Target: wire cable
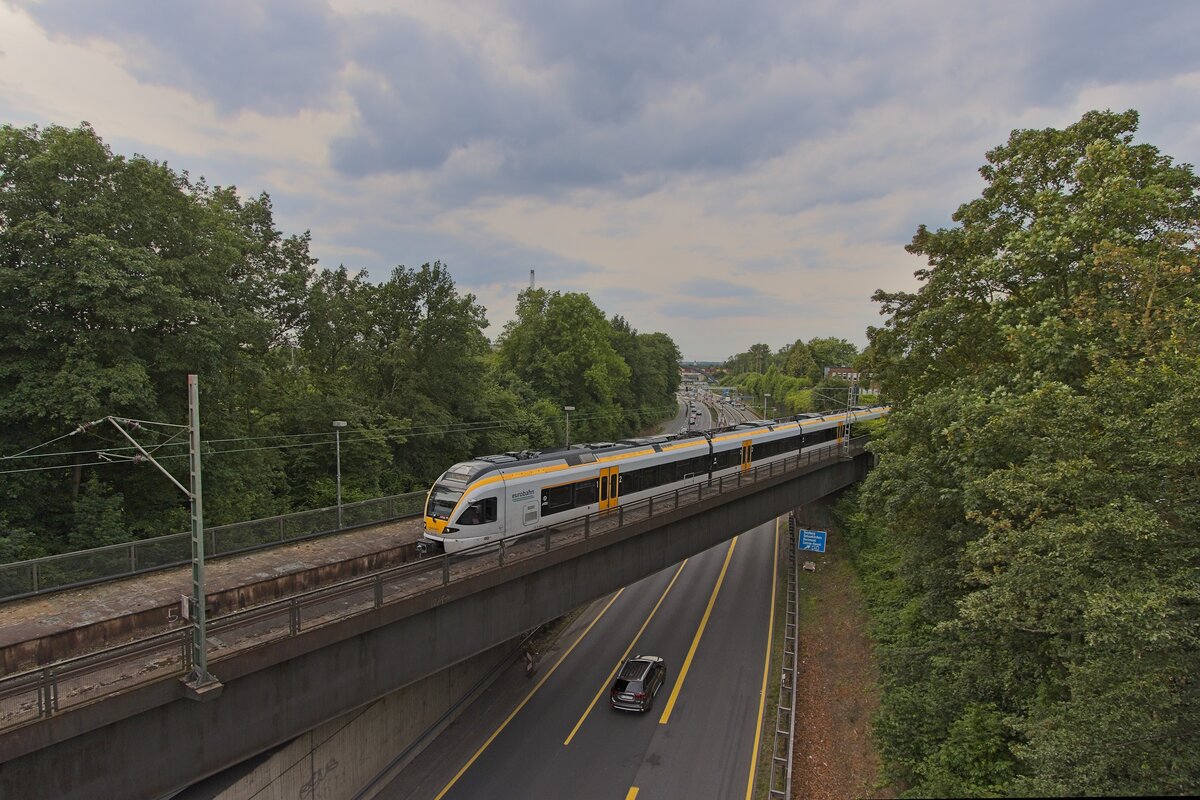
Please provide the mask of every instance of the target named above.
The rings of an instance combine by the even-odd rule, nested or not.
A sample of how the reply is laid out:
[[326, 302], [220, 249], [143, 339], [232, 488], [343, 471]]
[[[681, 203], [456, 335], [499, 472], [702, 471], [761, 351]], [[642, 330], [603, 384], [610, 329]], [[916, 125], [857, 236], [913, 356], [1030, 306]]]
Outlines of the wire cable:
[[[397, 425], [358, 431], [354, 434], [340, 436], [342, 441], [350, 443], [358, 441], [383, 441], [392, 436], [401, 436], [406, 439], [440, 435], [481, 432], [503, 428], [519, 429], [527, 423], [522, 419], [501, 419], [413, 426]], [[210, 448], [218, 444], [282, 439], [315, 438], [320, 441], [224, 449], [208, 449], [207, 455], [312, 447], [333, 443], [337, 437], [334, 432], [323, 431], [297, 434], [273, 434], [254, 437], [238, 437], [204, 440], [201, 444]], [[0, 456], [0, 462], [27, 459], [109, 454], [120, 455], [137, 449], [129, 445], [47, 453], [32, 453], [36, 450], [89, 429], [107, 418], [80, 426], [68, 433], [10, 456]], [[575, 421], [590, 421], [605, 418], [644, 417], [663, 414], [674, 409], [674, 404], [627, 409], [623, 408], [598, 409], [571, 415]], [[125, 463], [119, 460], [0, 470], [0, 475]], [[185, 441], [174, 441], [186, 430], [186, 426], [114, 417], [119, 420], [147, 424], [159, 424], [180, 429], [167, 441], [145, 446], [154, 453], [166, 447], [182, 447], [190, 444]], [[158, 456], [162, 459], [184, 458], [186, 453]], [[551, 417], [543, 421], [558, 421]]]

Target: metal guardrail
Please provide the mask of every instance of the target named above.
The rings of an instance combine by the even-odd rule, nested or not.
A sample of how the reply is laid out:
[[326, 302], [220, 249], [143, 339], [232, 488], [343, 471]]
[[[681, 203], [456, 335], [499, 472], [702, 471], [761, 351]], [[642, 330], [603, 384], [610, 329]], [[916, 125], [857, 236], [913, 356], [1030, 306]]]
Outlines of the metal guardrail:
[[775, 729], [768, 796], [772, 800], [779, 798], [790, 800], [792, 782], [795, 717], [797, 667], [797, 618], [798, 610], [796, 556], [796, 522], [794, 514], [789, 513], [788, 526], [789, 573], [786, 604], [784, 640], [779, 698], [777, 704]]
[[[183, 532], [158, 537], [0, 565], [0, 602], [81, 586], [191, 563], [191, 533]], [[426, 492], [413, 492], [342, 505], [342, 526], [338, 527], [337, 506], [206, 528], [206, 558], [212, 559], [420, 514]]]
[[[432, 556], [208, 620], [208, 664], [234, 652], [282, 639], [433, 590], [441, 590], [452, 583], [593, 537], [606, 535], [625, 526], [810, 465], [840, 460], [843, 446], [833, 443], [801, 454], [593, 514], [456, 553]], [[0, 731], [68, 711], [113, 693], [160, 680], [183, 677], [191, 670], [191, 627], [182, 628], [0, 678]], [[855, 453], [867, 437], [853, 439]]]

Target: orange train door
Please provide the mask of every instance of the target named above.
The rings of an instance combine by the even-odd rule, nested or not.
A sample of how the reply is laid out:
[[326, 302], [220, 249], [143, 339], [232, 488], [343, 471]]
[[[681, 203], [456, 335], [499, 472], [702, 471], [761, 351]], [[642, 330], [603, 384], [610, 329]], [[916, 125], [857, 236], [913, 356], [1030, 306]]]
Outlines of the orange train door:
[[749, 439], [742, 442], [741, 449], [741, 470], [744, 471], [748, 470], [751, 466], [752, 452], [752, 440]]
[[617, 505], [619, 498], [619, 467], [600, 468], [599, 481], [599, 509], [602, 511]]

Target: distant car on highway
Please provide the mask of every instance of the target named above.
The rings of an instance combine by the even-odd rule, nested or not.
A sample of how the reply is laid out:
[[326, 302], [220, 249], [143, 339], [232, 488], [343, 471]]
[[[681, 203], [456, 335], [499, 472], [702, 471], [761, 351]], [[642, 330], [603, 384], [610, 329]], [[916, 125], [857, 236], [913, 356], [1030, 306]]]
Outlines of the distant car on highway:
[[651, 709], [655, 696], [665, 683], [666, 673], [664, 658], [652, 655], [637, 655], [627, 661], [617, 676], [610, 694], [610, 702], [613, 710], [646, 711]]

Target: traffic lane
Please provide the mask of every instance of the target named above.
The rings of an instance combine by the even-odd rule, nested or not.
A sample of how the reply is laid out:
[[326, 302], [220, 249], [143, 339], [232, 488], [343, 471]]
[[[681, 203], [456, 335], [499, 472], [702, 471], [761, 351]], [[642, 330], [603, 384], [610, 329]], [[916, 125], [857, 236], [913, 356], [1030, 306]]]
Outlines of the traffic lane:
[[[622, 768], [616, 776], [628, 782], [592, 787], [570, 793], [582, 797], [623, 797], [634, 786], [645, 796], [683, 798], [744, 796], [754, 754], [769, 625], [774, 541], [773, 525], [739, 536], [686, 676], [682, 670], [699, 625], [681, 630], [687, 639], [682, 656], [667, 656], [667, 679], [650, 713], [639, 715], [613, 711], [590, 719], [575, 743], [591, 751], [589, 762], [610, 767], [615, 753], [621, 757], [623, 767], [637, 764], [632, 774]], [[715, 585], [714, 579], [704, 591], [684, 601], [690, 605], [707, 607]], [[671, 642], [665, 652], [678, 653], [678, 632], [661, 631]], [[739, 685], [734, 688], [724, 685], [727, 673]], [[665, 615], [659, 623], [659, 630], [672, 624]], [[670, 704], [670, 695], [680, 688], [673, 708]], [[723, 545], [708, 553], [728, 551]], [[651, 628], [645, 639], [659, 633]], [[670, 711], [666, 725], [660, 721]]]
[[[640, 756], [653, 733], [653, 720], [642, 726], [641, 742], [626, 729], [623, 734], [594, 748], [563, 744], [599, 690], [604, 693], [581, 728], [582, 732], [595, 719], [613, 714], [607, 700], [608, 677], [677, 572], [675, 567], [642, 580], [623, 591], [520, 710], [445, 794], [446, 800], [477, 797], [537, 797], [542, 796], [611, 797], [613, 791], [625, 792], [640, 762]], [[690, 643], [690, 632], [696, 627], [724, 557], [723, 546], [690, 559], [634, 649], [656, 649], [669, 662], [681, 663]], [[583, 775], [587, 775], [587, 786], [579, 785]], [[697, 594], [705, 597], [695, 609]]]
[[[495, 742], [515, 732], [517, 726], [508, 729], [519, 717], [537, 714], [541, 703], [550, 697], [550, 705], [563, 703], [557, 695], [578, 654], [583, 661], [593, 662], [598, 655], [598, 640], [588, 634], [603, 621], [606, 627], [612, 627], [609, 613], [619, 614], [628, 606], [641, 606], [645, 601], [641, 594], [658, 596], [671, 580], [676, 567], [671, 567], [599, 602], [599, 609], [593, 609], [568, 630], [541, 660], [532, 680], [525, 678], [523, 664], [515, 664], [422, 752], [421, 756], [391, 780], [378, 796], [390, 800], [431, 800], [440, 796], [470, 796], [464, 787], [483, 782], [500, 784], [511, 779], [499, 774], [490, 781], [483, 781], [491, 757], [484, 755], [493, 748], [512, 747], [505, 741]], [[536, 741], [525, 758], [533, 758], [535, 751], [549, 755], [563, 742]]]
[[676, 397], [678, 409], [676, 414], [669, 422], [664, 424], [663, 429], [660, 430], [661, 433], [673, 433], [686, 426], [688, 415], [688, 402], [686, 398], [678, 395]]
[[653, 701], [651, 710], [643, 713], [622, 711], [611, 708], [608, 695], [617, 669], [625, 658], [610, 658], [609, 668], [592, 689], [601, 698], [581, 722], [577, 732], [563, 748], [572, 756], [560, 764], [564, 769], [531, 786], [530, 796], [563, 797], [598, 800], [625, 796], [645, 761], [657, 731], [658, 714], [665, 706], [717, 577], [724, 564], [728, 546], [724, 544], [690, 560], [680, 574], [680, 578], [630, 652], [661, 656], [667, 668], [667, 679]]
[[[523, 754], [520, 745], [505, 737], [524, 736], [523, 728], [540, 713], [554, 714], [554, 709], [572, 708], [575, 700], [565, 701], [561, 694], [564, 686], [570, 686], [570, 673], [580, 661], [593, 664], [599, 656], [608, 656], [601, 639], [591, 635], [598, 626], [603, 630], [618, 630], [620, 620], [630, 620], [628, 608], [638, 608], [660, 595], [675, 573], [674, 567], [641, 580], [602, 601], [601, 609], [591, 620], [577, 629], [573, 627], [541, 659], [533, 679], [509, 680], [510, 674], [498, 681], [496, 691], [489, 690], [427, 748], [419, 759], [394, 778], [379, 796], [383, 798], [436, 798], [449, 787], [445, 797], [469, 797], [473, 787], [486, 786], [488, 792], [503, 791], [505, 775], [488, 776], [496, 768], [490, 763], [495, 755], [527, 760], [554, 753], [561, 745], [561, 737], [556, 740], [557, 730], [566, 724], [563, 720], [544, 726], [556, 734], [536, 738]], [[523, 672], [523, 666], [514, 666], [509, 673]]]
[[760, 727], [767, 652], [771, 621], [775, 571], [776, 524], [772, 521], [741, 536], [723, 586], [677, 702], [666, 725], [661, 725], [632, 784], [639, 788], [639, 796], [660, 798], [747, 797]]

